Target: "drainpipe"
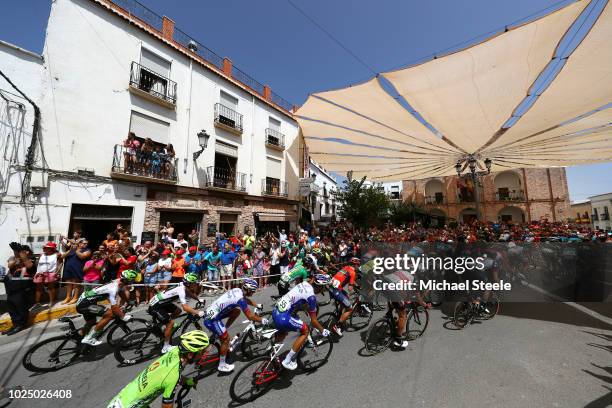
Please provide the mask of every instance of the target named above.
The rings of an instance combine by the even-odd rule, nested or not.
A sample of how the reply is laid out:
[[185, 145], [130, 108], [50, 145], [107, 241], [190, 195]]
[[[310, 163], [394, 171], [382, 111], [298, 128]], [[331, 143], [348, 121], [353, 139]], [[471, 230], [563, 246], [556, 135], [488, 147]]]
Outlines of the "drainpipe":
[[30, 144], [27, 151], [25, 165], [25, 173], [26, 173], [22, 182], [21, 195], [20, 204], [25, 204], [30, 184], [31, 176], [35, 159], [36, 144], [38, 143], [38, 136], [40, 129], [40, 121], [41, 113], [39, 107], [24, 93], [0, 70], [0, 75], [25, 99], [31, 104], [34, 110], [35, 117], [33, 125], [32, 136]]
[[555, 203], [553, 195], [551, 180], [550, 169], [548, 168], [545, 170], [547, 171], [547, 175], [549, 191], [550, 198], [551, 202], [551, 206], [552, 216], [553, 222], [556, 222], [556, 216], [555, 212], [556, 208], [555, 207]]
[[[187, 113], [188, 118], [187, 122], [186, 137], [186, 143], [185, 162], [184, 173], [188, 172], [187, 171], [187, 165], [189, 158], [189, 148], [190, 130], [191, 116], [192, 94], [193, 70], [193, 59], [190, 58], [190, 80], [189, 89]], [[195, 162], [194, 165], [195, 168]]]

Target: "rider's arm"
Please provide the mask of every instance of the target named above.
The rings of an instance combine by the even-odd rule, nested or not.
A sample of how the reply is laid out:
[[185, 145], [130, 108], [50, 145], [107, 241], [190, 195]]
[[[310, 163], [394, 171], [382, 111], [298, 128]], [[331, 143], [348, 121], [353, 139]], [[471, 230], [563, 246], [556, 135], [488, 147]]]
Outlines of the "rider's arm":
[[162, 408], [173, 408], [174, 406], [175, 395], [178, 388], [180, 377], [180, 370], [177, 366], [177, 369], [168, 374], [164, 380], [162, 384], [163, 389], [162, 398]]
[[309, 314], [312, 326], [314, 327], [321, 332], [325, 329], [323, 327], [319, 322], [317, 316], [317, 304], [316, 297], [314, 296], [310, 296], [307, 301], [308, 303], [309, 310]]

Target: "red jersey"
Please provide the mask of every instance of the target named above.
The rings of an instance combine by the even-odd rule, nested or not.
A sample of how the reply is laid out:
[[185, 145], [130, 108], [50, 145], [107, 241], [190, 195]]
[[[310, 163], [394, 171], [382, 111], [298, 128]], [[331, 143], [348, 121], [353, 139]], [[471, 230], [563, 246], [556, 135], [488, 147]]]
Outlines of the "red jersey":
[[333, 276], [331, 283], [332, 287], [342, 290], [346, 284], [354, 285], [356, 281], [356, 273], [353, 267], [349, 266], [345, 266]]

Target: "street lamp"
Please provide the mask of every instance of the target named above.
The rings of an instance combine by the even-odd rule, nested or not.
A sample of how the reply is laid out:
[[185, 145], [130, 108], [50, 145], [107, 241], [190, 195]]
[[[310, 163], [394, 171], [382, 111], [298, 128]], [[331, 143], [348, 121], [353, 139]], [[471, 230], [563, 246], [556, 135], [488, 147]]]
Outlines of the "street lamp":
[[484, 167], [487, 171], [476, 171], [477, 167], [483, 168], [478, 159], [473, 155], [469, 155], [457, 161], [455, 168], [459, 177], [461, 177], [461, 173], [467, 166], [469, 168], [474, 188], [475, 197], [474, 199], [477, 219], [480, 220], [481, 218], [479, 200], [479, 184], [478, 177], [490, 174], [491, 170], [492, 160], [488, 158], [485, 158], [484, 163]]
[[205, 130], [201, 130], [197, 135], [199, 144], [201, 148], [199, 151], [193, 153], [193, 159], [195, 162], [202, 153], [203, 153], [206, 148], [208, 144], [208, 141], [210, 137]]

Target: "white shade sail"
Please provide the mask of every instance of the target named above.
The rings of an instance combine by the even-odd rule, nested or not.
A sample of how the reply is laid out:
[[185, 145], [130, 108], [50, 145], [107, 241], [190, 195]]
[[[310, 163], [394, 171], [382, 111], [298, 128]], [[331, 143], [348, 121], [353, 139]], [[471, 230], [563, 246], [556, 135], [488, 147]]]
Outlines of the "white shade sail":
[[[563, 166], [612, 160], [612, 45], [612, 6], [608, 3], [601, 7], [598, 0], [574, 2], [537, 20], [509, 29], [471, 47], [413, 66], [381, 74], [423, 119], [418, 119], [381, 86], [379, 78], [346, 88], [312, 94], [296, 114], [311, 156], [329, 170], [341, 172], [353, 170], [356, 177], [366, 175], [372, 179], [382, 181], [431, 177], [456, 174], [455, 163], [471, 153], [480, 159], [489, 158], [493, 160], [492, 172], [510, 168]], [[547, 76], [553, 63], [559, 62], [561, 44], [593, 13], [600, 13], [591, 29], [569, 56], [559, 72], [532, 105], [524, 108], [526, 97], [533, 95], [542, 78]]]

